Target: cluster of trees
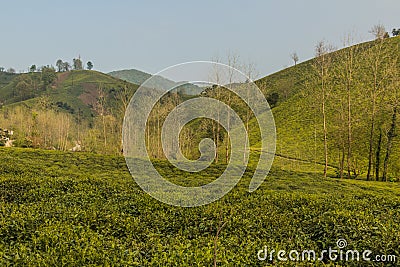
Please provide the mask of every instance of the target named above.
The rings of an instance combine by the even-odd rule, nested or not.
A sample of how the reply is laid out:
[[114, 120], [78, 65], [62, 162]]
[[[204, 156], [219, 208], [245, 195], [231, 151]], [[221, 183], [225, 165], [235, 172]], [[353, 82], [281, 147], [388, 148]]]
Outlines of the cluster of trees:
[[[200, 155], [198, 145], [205, 138], [209, 138], [214, 141], [216, 152], [214, 160], [215, 163], [228, 163], [230, 158], [231, 146], [230, 139], [227, 132], [222, 126], [222, 121], [221, 110], [216, 108], [216, 120], [201, 118], [193, 120], [183, 127], [179, 137], [180, 147], [184, 155], [190, 159], [198, 159]], [[164, 152], [161, 142], [161, 132], [165, 118], [178, 105], [187, 99], [178, 92], [171, 92], [167, 94], [156, 104], [149, 117], [146, 132], [146, 138], [147, 148], [153, 158], [165, 158], [165, 153], [171, 155], [171, 148], [167, 146]], [[233, 109], [243, 122], [246, 130], [254, 136], [259, 134], [258, 129], [251, 124], [251, 120], [254, 116], [248, 105], [237, 95], [223, 86], [214, 85], [205, 89], [201, 96], [209, 97], [220, 100]], [[249, 81], [238, 81], [239, 77], [235, 77], [236, 73], [231, 68], [229, 73], [224, 73], [216, 68], [210, 75], [210, 80], [217, 84], [222, 83], [222, 75], [225, 83], [228, 78], [228, 83], [235, 87], [236, 90], [240, 91], [250, 99], [254, 100], [250, 93]], [[246, 75], [252, 81], [257, 75], [253, 64], [240, 64], [238, 56], [230, 54], [227, 58], [227, 64], [235, 69], [243, 69]], [[239, 150], [243, 151], [243, 161], [249, 158], [247, 143]], [[224, 124], [233, 127], [229, 115]], [[219, 62], [219, 59], [214, 59], [215, 62]], [[252, 146], [251, 140], [249, 140]]]
[[44, 91], [53, 84], [57, 77], [56, 73], [53, 67], [48, 66], [40, 67], [39, 72], [33, 64], [31, 68], [32, 72], [31, 73], [19, 75], [13, 81], [13, 86], [12, 97], [18, 101], [22, 101], [36, 96], [40, 94], [40, 92]]
[[[338, 176], [352, 178], [365, 173], [368, 180], [378, 180], [387, 181], [390, 165], [394, 155], [400, 101], [399, 76], [399, 48], [388, 42], [386, 31], [382, 25], [376, 25], [371, 31], [375, 38], [373, 42], [354, 45], [350, 36], [343, 44], [346, 49], [338, 50], [325, 42], [319, 42], [315, 49], [315, 59], [312, 64], [312, 71], [303, 88], [305, 110], [312, 110], [316, 137], [320, 141], [322, 158], [324, 162], [324, 173], [326, 177], [330, 164], [338, 167]], [[74, 110], [63, 102], [51, 103], [47, 97], [43, 97], [38, 105], [32, 109], [21, 107], [11, 110], [5, 110], [0, 120], [1, 126], [13, 129], [20, 134], [19, 140], [25, 140], [27, 145], [44, 148], [69, 149], [78, 143], [87, 151], [117, 154], [121, 152], [121, 133], [124, 114], [134, 91], [134, 87], [124, 86], [109, 89], [99, 83], [97, 90], [97, 100], [93, 108], [94, 114], [92, 120], [84, 120], [82, 110]], [[228, 135], [217, 120], [197, 119], [185, 126], [180, 136], [182, 151], [188, 157], [194, 159], [199, 156], [198, 145], [200, 140], [207, 137], [214, 140], [217, 151], [215, 162], [229, 162], [230, 145]], [[151, 113], [146, 126], [146, 142], [149, 153], [153, 158], [166, 158], [161, 143], [161, 130], [165, 119], [174, 108], [185, 100], [181, 94], [171, 91], [158, 102]], [[204, 91], [204, 95], [221, 100], [236, 111], [244, 123], [247, 131], [252, 135], [257, 135], [257, 131], [252, 125], [253, 114], [246, 104], [234, 94], [219, 86], [213, 86]], [[16, 79], [15, 96], [26, 97], [31, 92], [47, 88], [56, 78], [56, 71], [53, 67], [47, 66], [39, 69], [41, 75], [22, 75]], [[55, 64], [59, 72], [84, 69], [80, 58], [75, 58], [72, 65], [59, 59]], [[238, 57], [230, 56], [227, 64], [235, 68], [246, 69], [246, 75], [252, 79], [256, 76], [251, 63], [245, 68], [238, 66]], [[272, 107], [278, 103], [279, 94], [275, 92], [267, 96]], [[291, 55], [296, 66], [298, 59], [297, 52]], [[31, 65], [30, 72], [37, 73], [36, 65]], [[86, 69], [92, 69], [93, 65], [89, 60]], [[68, 109], [70, 113], [60, 112], [60, 108]], [[215, 73], [216, 78], [221, 74]]]
[[[375, 24], [370, 31], [370, 33], [374, 35], [376, 39], [385, 39], [390, 37], [389, 32], [387, 32], [384, 25], [382, 24]], [[393, 29], [392, 32], [392, 36], [394, 37], [399, 35], [400, 33], [400, 29]]]
[[[65, 61], [65, 62], [60, 59], [58, 59], [56, 63], [57, 71], [59, 72], [63, 72], [68, 71], [72, 69], [77, 70], [81, 70], [83, 69], [83, 65], [82, 61], [80, 57], [76, 58], [73, 59], [72, 67], [71, 64], [69, 62]], [[94, 69], [93, 68], [93, 63], [90, 61], [88, 61], [86, 66], [88, 70]]]
[[11, 67], [7, 69], [3, 68], [5, 67], [0, 67], [0, 72], [5, 72], [13, 74], [16, 73], [15, 69]]
[[[316, 58], [314, 62], [314, 71], [309, 86], [305, 86], [305, 94], [311, 96], [309, 105], [314, 106], [319, 114], [315, 118], [317, 124], [321, 126], [325, 167], [324, 173], [326, 177], [329, 162], [339, 163], [339, 177], [355, 177], [365, 172], [368, 180], [387, 180], [389, 163], [392, 155], [397, 122], [397, 116], [400, 102], [399, 81], [399, 62], [398, 53], [394, 53], [400, 47], [393, 47], [383, 38], [379, 38], [374, 42], [367, 45], [352, 45], [350, 37], [344, 45], [349, 48], [334, 52], [333, 47], [321, 41], [316, 47]], [[311, 103], [320, 103], [316, 105]]]
[[[73, 59], [73, 62], [72, 66], [69, 62], [58, 59], [56, 62], [56, 67], [58, 72], [64, 72], [72, 70], [70, 69], [77, 70], [81, 70], [83, 69], [83, 65], [82, 61], [80, 57]], [[41, 72], [43, 68], [53, 68], [54, 70], [54, 67], [47, 65], [48, 66], [43, 66], [39, 68], [34, 64], [29, 67], [29, 72]], [[16, 71], [15, 69], [10, 67], [11, 68], [5, 69], [4, 67], [0, 67], [0, 72], [5, 72], [14, 74]], [[94, 66], [92, 62], [88, 61], [86, 65], [86, 69], [91, 70]]]
[[[83, 64], [80, 58], [74, 58], [73, 61], [73, 65], [66, 61], [65, 62], [60, 59], [56, 62], [57, 71], [60, 72], [64, 72], [72, 70], [70, 69], [78, 70], [82, 70], [83, 68]], [[48, 66], [43, 66], [39, 68], [34, 64], [29, 67], [29, 72], [40, 72], [45, 68], [53, 68], [54, 70], [54, 67], [47, 65]], [[13, 74], [17, 72], [16, 71], [15, 69], [11, 67], [7, 69], [3, 68], [5, 67], [0, 67], [0, 72], [5, 72]], [[91, 70], [94, 66], [92, 62], [88, 61], [86, 65], [86, 69]]]
[[[120, 154], [122, 149], [121, 142], [121, 136], [122, 124], [125, 110], [134, 91], [134, 87], [129, 85], [115, 88], [113, 87], [108, 88], [99, 84], [96, 93], [98, 96], [92, 111], [92, 116], [85, 116], [83, 110], [79, 108], [75, 110], [65, 103], [61, 102], [54, 103], [49, 96], [41, 96], [35, 105], [31, 107], [20, 105], [13, 107], [3, 107], [0, 114], [0, 125], [14, 130], [15, 134], [14, 137], [16, 146], [63, 150], [64, 151], [69, 150], [78, 144], [86, 151], [109, 154]], [[66, 108], [70, 112], [63, 112]]]

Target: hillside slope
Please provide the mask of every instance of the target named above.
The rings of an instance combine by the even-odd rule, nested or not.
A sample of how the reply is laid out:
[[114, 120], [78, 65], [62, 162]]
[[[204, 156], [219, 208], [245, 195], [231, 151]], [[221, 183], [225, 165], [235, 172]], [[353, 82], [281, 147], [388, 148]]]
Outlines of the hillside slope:
[[[365, 176], [370, 132], [371, 116], [373, 74], [372, 61], [378, 65], [376, 78], [381, 80], [381, 88], [377, 87], [375, 106], [375, 126], [373, 130], [373, 152], [374, 162], [378, 150], [379, 130], [382, 129], [379, 160], [383, 162], [385, 156], [394, 104], [399, 102], [399, 90], [398, 81], [400, 66], [400, 61], [394, 61], [399, 54], [400, 37], [385, 40], [381, 45], [380, 41], [363, 43], [336, 51], [328, 55], [332, 61], [331, 70], [331, 75], [325, 96], [325, 107], [327, 126], [328, 161], [330, 165], [339, 167], [342, 162], [347, 160], [348, 155], [342, 155], [340, 144], [346, 144], [340, 138], [348, 139], [346, 124], [348, 118], [347, 105], [347, 94], [344, 88], [345, 81], [342, 76], [346, 69], [346, 57], [353, 52], [354, 66], [350, 98], [353, 104], [351, 108], [352, 132], [352, 163], [357, 175]], [[324, 143], [321, 86], [320, 80], [313, 65], [318, 64], [316, 58], [260, 79], [256, 82], [267, 96], [276, 92], [277, 103], [273, 110], [277, 131], [277, 153], [285, 158], [298, 159], [312, 163], [311, 168], [321, 170], [320, 163], [324, 161]], [[396, 179], [400, 178], [400, 142], [399, 137], [394, 137], [392, 144], [390, 167], [392, 178]], [[390, 70], [384, 68], [389, 68], [389, 61], [394, 62]], [[257, 127], [253, 118], [252, 127]], [[281, 162], [283, 158], [278, 158], [276, 162]], [[256, 150], [259, 145], [255, 145], [252, 149]], [[396, 121], [397, 129], [400, 122]]]
[[5, 86], [9, 84], [12, 80], [14, 78], [18, 75], [16, 74], [6, 72], [2, 71], [4, 72], [0, 72], [0, 89]]
[[[110, 109], [115, 108], [117, 99], [116, 98], [117, 91], [127, 87], [135, 90], [137, 86], [97, 71], [81, 70], [75, 70], [73, 71], [56, 73], [56, 79], [48, 88], [42, 89], [36, 79], [42, 74], [38, 73], [27, 73], [14, 75], [12, 79], [8, 78], [7, 82], [4, 86], [0, 88], [0, 98], [5, 108], [10, 107], [14, 107], [22, 104], [29, 107], [33, 107], [45, 99], [48, 105], [57, 108], [61, 111], [67, 112], [74, 115], [78, 115], [78, 111], [80, 112], [79, 116], [86, 120], [90, 120], [97, 115], [96, 110], [96, 105], [99, 99], [99, 94], [104, 94], [105, 100], [105, 105]], [[28, 93], [21, 95], [15, 93], [18, 84], [21, 79], [29, 79], [32, 83]], [[36, 86], [38, 89], [31, 88]]]
[[45, 86], [43, 82], [43, 72], [27, 73], [15, 75], [14, 79], [9, 79], [7, 84], [0, 89], [0, 102], [3, 104], [0, 109], [0, 127], [14, 130], [14, 146], [64, 150], [83, 150], [101, 153], [116, 154], [121, 154], [121, 129], [125, 106], [137, 88], [135, 85], [100, 72], [85, 70], [75, 70], [66, 72], [57, 73], [53, 71], [52, 82]]

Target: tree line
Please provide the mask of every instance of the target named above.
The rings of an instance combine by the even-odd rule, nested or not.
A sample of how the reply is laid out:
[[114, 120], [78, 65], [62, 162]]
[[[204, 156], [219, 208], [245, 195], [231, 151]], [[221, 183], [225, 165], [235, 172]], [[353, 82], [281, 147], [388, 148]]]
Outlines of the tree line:
[[[80, 55], [78, 58], [74, 58], [73, 61], [72, 66], [69, 62], [59, 59], [57, 60], [56, 65], [58, 72], [63, 72], [71, 70], [71, 69], [76, 70], [83, 70], [83, 63], [80, 57]], [[89, 60], [86, 64], [86, 69], [88, 70], [92, 70], [94, 66], [92, 62], [90, 61]]]
[[[72, 62], [72, 64], [67, 61], [63, 61], [62, 59], [58, 59], [55, 64], [58, 72], [64, 72], [72, 70], [82, 70], [84, 69], [82, 59], [81, 61], [80, 55], [78, 58], [74, 58]], [[38, 66], [36, 64], [32, 64], [28, 69], [28, 72], [39, 72], [43, 71], [43, 69], [47, 68], [51, 68], [55, 70], [56, 70], [52, 65], [48, 65], [40, 67], [36, 67]], [[3, 67], [0, 67], [0, 72], [4, 72], [12, 74], [13, 74], [17, 73], [15, 69], [11, 67], [7, 69]], [[86, 63], [86, 69], [88, 70], [92, 70], [94, 66], [91, 60]]]
[[[303, 110], [310, 113], [316, 131], [315, 139], [322, 147], [315, 160], [322, 159], [324, 164], [324, 176], [328, 176], [328, 166], [337, 165], [337, 175], [341, 178], [354, 178], [365, 174], [367, 180], [389, 181], [391, 172], [400, 173], [400, 167], [396, 162], [400, 153], [397, 145], [398, 117], [400, 100], [399, 83], [399, 46], [385, 37], [387, 32], [378, 24], [369, 31], [374, 34], [375, 40], [367, 43], [355, 44], [351, 35], [347, 36], [343, 43], [344, 49], [338, 50], [325, 41], [318, 42], [315, 48], [315, 59], [311, 61], [311, 72], [303, 75], [308, 75], [301, 92]], [[59, 108], [67, 108], [64, 103], [51, 103], [48, 97], [43, 96], [35, 107], [30, 110], [20, 107], [2, 112], [2, 126], [12, 129], [14, 127], [28, 146], [68, 150], [77, 142], [87, 151], [102, 153], [120, 154], [122, 147], [121, 132], [124, 114], [135, 89], [129, 85], [108, 87], [98, 83], [95, 102], [92, 107], [94, 115], [92, 120], [84, 120], [82, 110], [77, 110], [69, 114], [59, 112]], [[199, 157], [198, 144], [201, 139], [208, 137], [214, 140], [217, 151], [215, 163], [228, 162], [230, 150], [229, 137], [218, 121], [199, 119], [193, 121], [183, 128], [180, 137], [182, 152], [191, 159]], [[146, 126], [146, 144], [151, 157], [163, 159], [168, 151], [163, 151], [161, 140], [161, 131], [163, 122], [172, 109], [184, 101], [185, 97], [176, 92], [169, 92], [158, 102], [151, 113]], [[221, 100], [237, 112], [251, 135], [257, 136], [257, 128], [252, 125], [253, 115], [247, 105], [234, 94], [220, 86], [211, 86], [204, 91], [203, 95]], [[40, 68], [40, 75], [25, 75], [18, 78], [15, 88], [15, 97], [22, 97], [35, 90], [46, 90], [56, 79], [56, 69], [50, 66]], [[57, 72], [84, 69], [80, 57], [73, 60], [72, 65], [60, 59], [56, 61]], [[231, 67], [244, 69], [248, 77], [255, 78], [254, 67], [250, 64], [244, 68], [239, 66], [237, 57], [229, 56], [228, 63]], [[266, 95], [272, 108], [278, 103], [279, 95], [286, 93], [281, 91]], [[296, 66], [298, 59], [297, 54], [293, 53], [292, 58]], [[89, 60], [86, 69], [92, 69], [93, 65]], [[260, 87], [268, 87], [268, 84], [260, 84]], [[261, 88], [264, 92], [268, 92], [268, 88]], [[36, 72], [36, 68], [31, 68], [32, 73]], [[14, 122], [11, 126], [5, 121]]]
[[[367, 44], [353, 44], [350, 35], [344, 42], [345, 49], [337, 51], [330, 45], [323, 41], [318, 43], [315, 49], [315, 59], [313, 63], [313, 72], [309, 78], [309, 84], [304, 86], [304, 92], [314, 104], [308, 103], [316, 108], [315, 123], [319, 125], [323, 144], [324, 175], [327, 176], [329, 162], [338, 163], [338, 176], [352, 178], [365, 174], [367, 180], [376, 180], [387, 181], [390, 162], [392, 161], [394, 146], [398, 123], [397, 119], [400, 101], [399, 82], [399, 49], [398, 44], [391, 44], [384, 38], [378, 38], [374, 41]], [[375, 28], [371, 31], [377, 33], [376, 38], [381, 35]]]
[[92, 106], [89, 114], [81, 108], [73, 109], [66, 103], [52, 100], [50, 96], [44, 94], [36, 98], [37, 101], [31, 106], [24, 105], [6, 106], [1, 109], [0, 120], [0, 126], [14, 130], [13, 140], [15, 139], [14, 145], [20, 147], [29, 147], [47, 149], [52, 149], [65, 151], [72, 150], [75, 146], [80, 148], [73, 151], [84, 151], [107, 154], [121, 154], [122, 145], [121, 135], [123, 119], [126, 107], [136, 87], [129, 84], [118, 84], [106, 86], [100, 83], [96, 87], [96, 99]]

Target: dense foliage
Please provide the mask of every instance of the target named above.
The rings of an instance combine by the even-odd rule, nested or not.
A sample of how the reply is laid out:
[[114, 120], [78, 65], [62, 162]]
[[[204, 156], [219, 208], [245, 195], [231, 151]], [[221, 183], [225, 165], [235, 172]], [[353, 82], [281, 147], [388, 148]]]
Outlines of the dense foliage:
[[[1, 162], [0, 169], [0, 265], [26, 265], [107, 266], [111, 265], [148, 266], [211, 266], [214, 259], [214, 240], [218, 226], [225, 223], [217, 242], [217, 266], [287, 266], [288, 262], [262, 262], [257, 260], [257, 252], [262, 248], [292, 250], [313, 249], [319, 251], [330, 246], [335, 247], [338, 238], [346, 238], [349, 249], [370, 249], [374, 254], [391, 254], [399, 256], [400, 232], [400, 188], [398, 184], [390, 184], [352, 180], [322, 179], [320, 175], [282, 170], [274, 168], [260, 189], [251, 194], [246, 191], [251, 171], [247, 172], [237, 187], [222, 199], [212, 204], [196, 208], [182, 208], [169, 206], [152, 199], [137, 186], [127, 170], [123, 158], [85, 153], [70, 153], [29, 149], [1, 148], [0, 153]], [[155, 165], [163, 174], [175, 182], [190, 185], [202, 183], [219, 175], [224, 165], [212, 165], [203, 175], [185, 176], [163, 161], [156, 161]], [[332, 265], [365, 266], [365, 262], [324, 262]], [[291, 266], [309, 266], [310, 262], [296, 262]], [[396, 266], [387, 262], [386, 266]]]

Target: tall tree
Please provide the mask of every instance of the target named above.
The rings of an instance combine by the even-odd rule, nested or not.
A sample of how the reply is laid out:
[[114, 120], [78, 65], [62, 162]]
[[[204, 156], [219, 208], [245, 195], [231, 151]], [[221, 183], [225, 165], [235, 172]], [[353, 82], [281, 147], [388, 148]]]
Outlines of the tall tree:
[[97, 91], [98, 95], [97, 99], [96, 108], [97, 113], [100, 115], [102, 124], [102, 128], [104, 145], [104, 151], [108, 150], [107, 149], [107, 138], [106, 119], [106, 93], [102, 85], [103, 84], [100, 84]]
[[323, 129], [324, 151], [324, 177], [327, 177], [328, 161], [328, 140], [327, 117], [327, 113], [326, 109], [327, 103], [328, 91], [330, 90], [331, 76], [331, 69], [330, 71], [332, 61], [330, 53], [334, 50], [330, 45], [327, 45], [324, 41], [320, 41], [317, 45], [315, 49], [315, 54], [316, 58], [314, 68], [315, 68], [319, 78], [320, 91], [321, 99], [321, 111], [323, 123]]
[[56, 63], [56, 66], [58, 70], [58, 72], [60, 72], [64, 70], [64, 62], [60, 59], [58, 59]]
[[[372, 47], [367, 50], [363, 59], [368, 67], [364, 76], [366, 79], [364, 83], [365, 84], [364, 88], [367, 89], [367, 94], [369, 95], [370, 103], [367, 109], [370, 113], [370, 122], [368, 146], [368, 161], [367, 180], [371, 180], [372, 176], [373, 159], [374, 151], [374, 141], [377, 125], [377, 116], [379, 113], [379, 109], [382, 105], [382, 101], [390, 74], [390, 70], [389, 66], [391, 59], [391, 51], [386, 44], [385, 39], [378, 39], [373, 45]], [[379, 158], [375, 163], [379, 165]], [[379, 170], [379, 166], [376, 167], [377, 170]], [[379, 141], [377, 146], [380, 146]]]
[[80, 57], [78, 58], [74, 58], [73, 61], [73, 66], [74, 70], [82, 70], [83, 68], [82, 62], [80, 58]]
[[87, 64], [87, 68], [88, 70], [92, 70], [93, 66], [93, 63], [90, 61], [88, 61]]
[[57, 77], [56, 73], [53, 67], [49, 67], [47, 66], [42, 68], [42, 74], [41, 78], [43, 85], [43, 89], [45, 89], [54, 82]]
[[293, 52], [290, 56], [292, 57], [290, 58], [294, 61], [294, 65], [296, 66], [298, 61], [299, 61], [299, 58], [296, 52]]
[[68, 62], [63, 62], [62, 65], [62, 70], [65, 71], [69, 71], [71, 67], [70, 63]]
[[[133, 94], [133, 89], [126, 85], [124, 86], [119, 88], [114, 96], [114, 97], [118, 104], [117, 112], [116, 117], [117, 117], [117, 121], [119, 121], [120, 125], [119, 130], [120, 128], [120, 132], [119, 136], [122, 136], [122, 125], [124, 116], [130, 100]], [[122, 138], [121, 137], [120, 146], [120, 151], [122, 151], [123, 146], [122, 142]]]
[[[231, 85], [235, 82], [235, 78], [234, 76], [236, 72], [237, 66], [239, 61], [239, 57], [237, 55], [233, 54], [229, 54], [228, 57], [229, 74], [229, 85]], [[227, 135], [225, 139], [226, 140], [225, 155], [225, 159], [226, 163], [229, 163], [229, 155], [230, 145], [231, 147], [229, 132], [227, 132]], [[232, 92], [228, 92], [227, 95], [226, 103], [230, 108], [232, 104]], [[227, 121], [227, 125], [228, 131], [230, 131], [231, 125], [230, 110], [228, 109]]]
[[[246, 98], [246, 102], [248, 106], [252, 106], [251, 100], [254, 100], [252, 95], [251, 97], [250, 93], [251, 87], [251, 83], [254, 81], [257, 76], [257, 75], [254, 63], [248, 63], [248, 64], [244, 66], [245, 72], [246, 75], [248, 79], [249, 80], [245, 82]], [[246, 109], [245, 124], [245, 128], [247, 133], [246, 135], [246, 139], [247, 139], [244, 145], [244, 157], [243, 159], [245, 163], [248, 158], [249, 158], [249, 155], [247, 151], [249, 149], [247, 146], [248, 142], [250, 144], [249, 142], [250, 124], [252, 113], [251, 109], [247, 107]]]
[[347, 153], [346, 157], [347, 159], [347, 177], [351, 179], [351, 174], [353, 170], [354, 175], [357, 175], [356, 171], [356, 167], [354, 163], [353, 156], [353, 101], [353, 97], [355, 85], [355, 78], [358, 67], [356, 60], [356, 56], [359, 50], [359, 45], [353, 45], [354, 42], [351, 33], [344, 40], [343, 45], [347, 49], [340, 50], [341, 66], [337, 71], [338, 81], [338, 85], [343, 92], [345, 96], [346, 110], [346, 121], [347, 143], [346, 141]]

